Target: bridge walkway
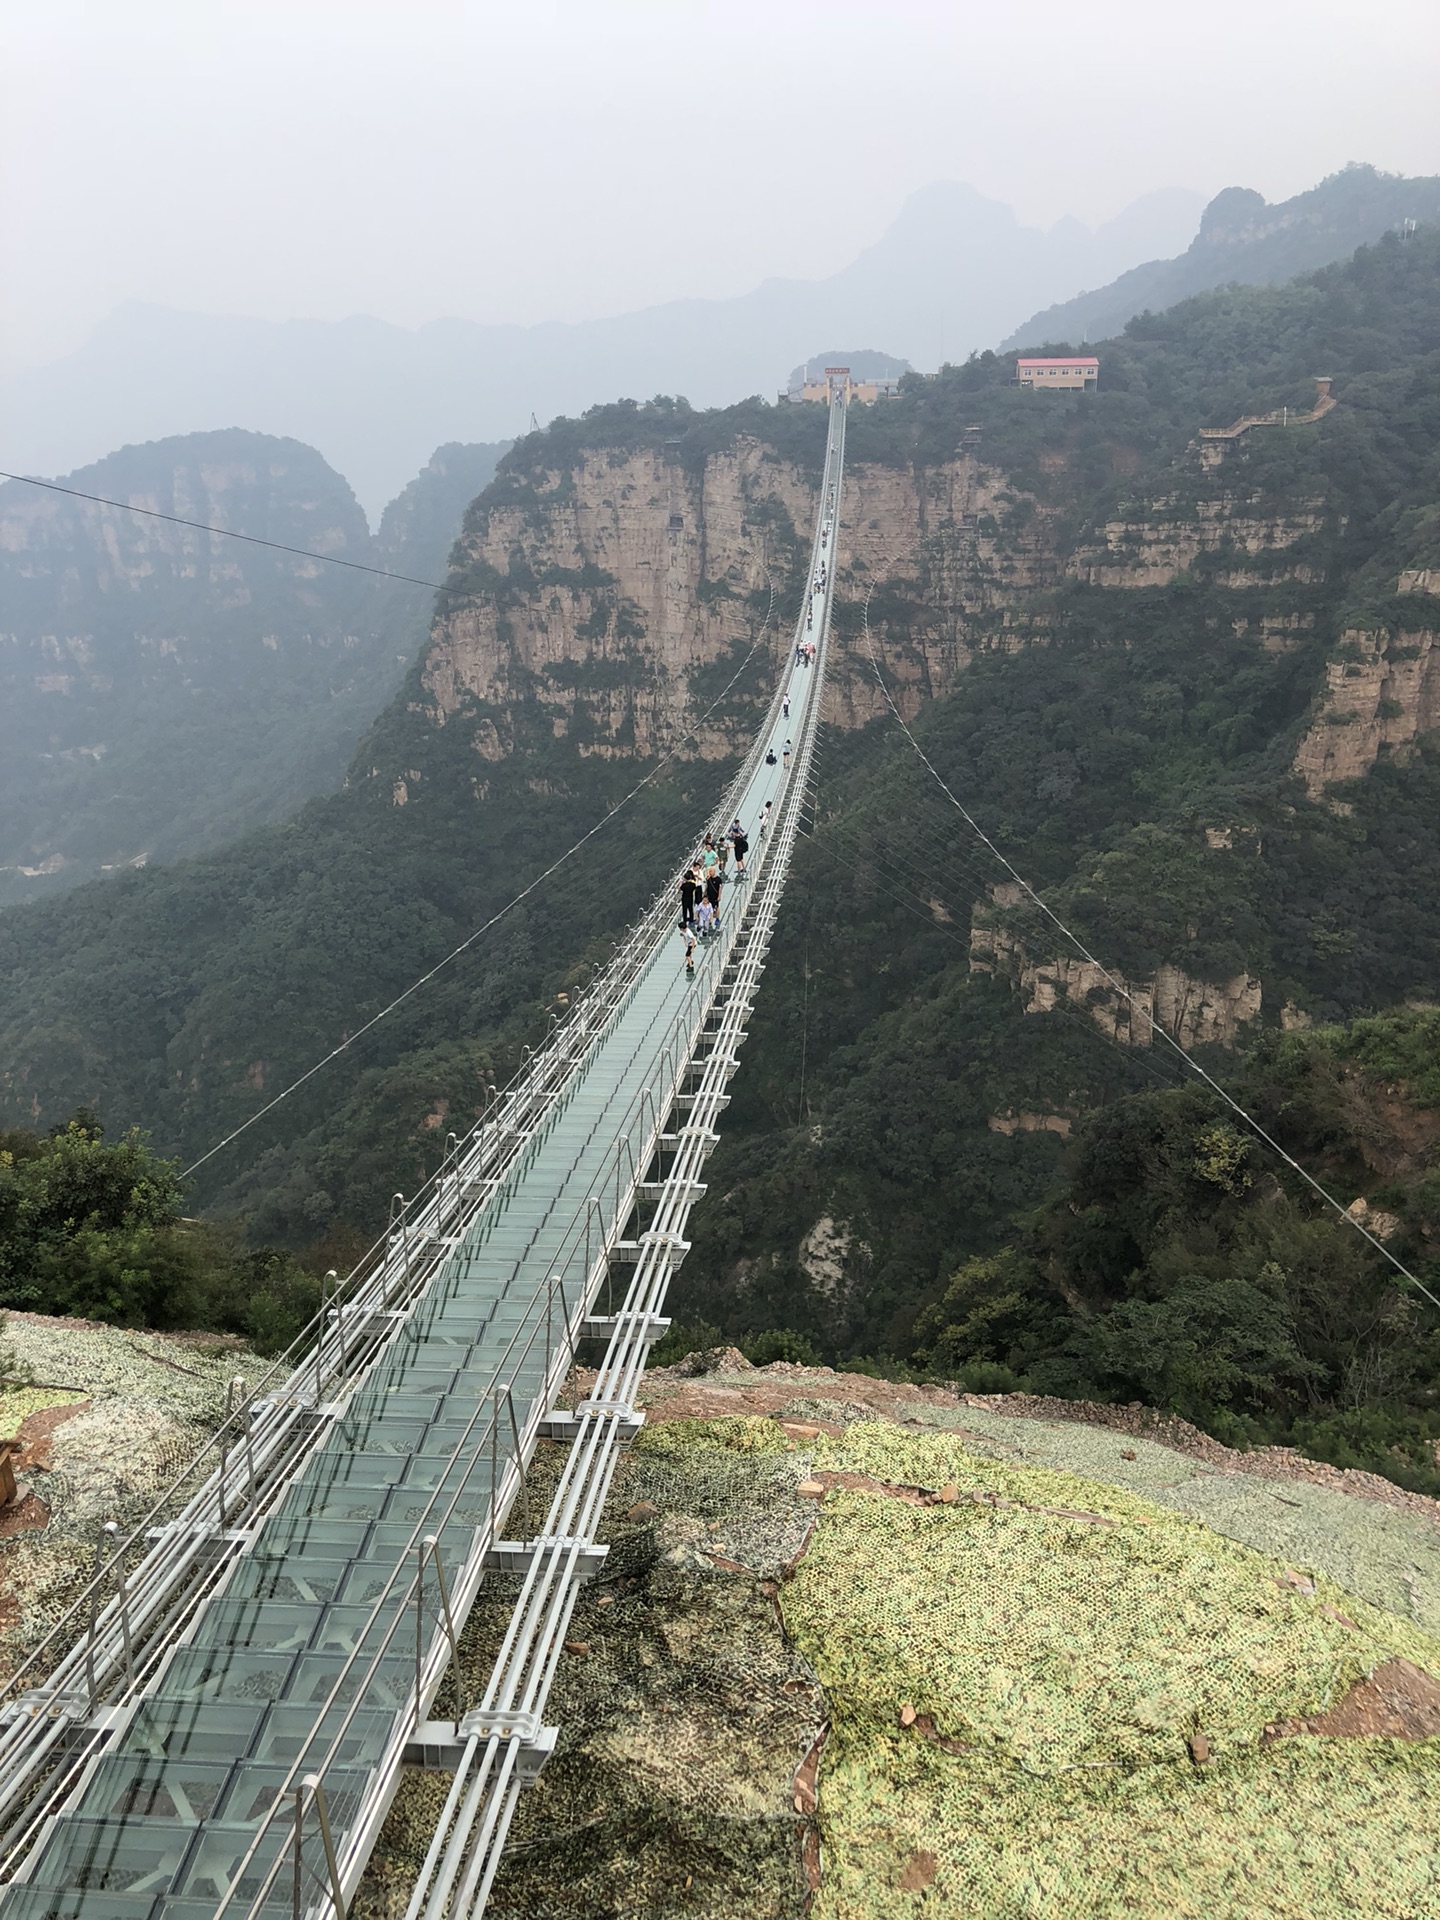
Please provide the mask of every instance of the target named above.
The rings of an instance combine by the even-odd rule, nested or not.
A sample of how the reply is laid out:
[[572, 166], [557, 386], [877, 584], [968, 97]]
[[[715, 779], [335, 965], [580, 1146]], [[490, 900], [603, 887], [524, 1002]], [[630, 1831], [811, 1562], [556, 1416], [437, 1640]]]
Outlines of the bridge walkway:
[[[249, 1507], [222, 1452], [216, 1525], [181, 1522], [212, 1537], [196, 1568], [219, 1567], [171, 1643], [151, 1647], [139, 1676], [125, 1606], [109, 1608], [107, 1647], [121, 1634], [125, 1666], [104, 1705], [92, 1669], [84, 1709], [57, 1744], [51, 1723], [72, 1709], [59, 1689], [48, 1697], [53, 1771], [6, 1834], [14, 1864], [0, 1895], [2, 1920], [197, 1920], [342, 1912], [350, 1900], [406, 1762], [432, 1749], [456, 1780], [413, 1913], [478, 1913], [488, 1891], [519, 1787], [544, 1760], [543, 1703], [565, 1619], [598, 1552], [593, 1536], [618, 1449], [638, 1423], [632, 1400], [696, 1197], [784, 883], [820, 701], [843, 452], [844, 405], [835, 405], [814, 546], [813, 591], [795, 633], [822, 648], [814, 669], [786, 665], [792, 714], [782, 719], [779, 693], [714, 826], [737, 813], [752, 826], [773, 802], [775, 827], [751, 852], [751, 877], [727, 886], [725, 924], [685, 972], [668, 886], [640, 931], [643, 947], [592, 1018], [593, 1030], [497, 1166], [505, 1120], [490, 1121], [482, 1152], [458, 1152], [421, 1217], [389, 1236], [413, 1292], [401, 1306], [337, 1308], [320, 1344], [340, 1350], [332, 1380], [307, 1393], [305, 1360], [285, 1388], [249, 1409]], [[528, 1572], [511, 1638], [480, 1704], [455, 1724], [426, 1720], [485, 1572], [500, 1564]], [[501, 1539], [540, 1432], [572, 1432], [571, 1463], [545, 1527], [529, 1543]], [[595, 1396], [568, 1421], [551, 1413], [581, 1336], [598, 1328], [611, 1342]], [[309, 1436], [266, 1496], [256, 1488], [253, 1435], [281, 1415]], [[347, 1327], [357, 1345], [378, 1324], [363, 1365], [346, 1357]], [[160, 1588], [142, 1566], [134, 1592]]]

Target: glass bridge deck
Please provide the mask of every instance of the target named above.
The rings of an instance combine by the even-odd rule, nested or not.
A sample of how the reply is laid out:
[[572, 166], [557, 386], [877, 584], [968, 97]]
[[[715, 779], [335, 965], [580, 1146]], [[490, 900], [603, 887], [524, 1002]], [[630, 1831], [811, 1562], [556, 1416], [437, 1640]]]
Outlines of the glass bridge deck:
[[[386, 1591], [438, 1494], [448, 1510], [435, 1531], [446, 1570], [459, 1569], [491, 1511], [490, 1423], [476, 1418], [500, 1367], [520, 1416], [545, 1386], [546, 1344], [526, 1341], [546, 1312], [546, 1284], [574, 1242], [573, 1223], [594, 1198], [607, 1228], [616, 1228], [615, 1141], [644, 1086], [661, 1096], [665, 1036], [688, 1002], [713, 987], [719, 954], [699, 952], [695, 977], [686, 976], [678, 938], [671, 929], [511, 1173], [449, 1257], [392, 1348], [361, 1382], [306, 1465], [111, 1746], [90, 1767], [70, 1805], [54, 1822], [24, 1882], [0, 1891], [0, 1920], [212, 1920], [295, 1761], [324, 1751], [363, 1692], [325, 1772], [326, 1800], [338, 1845], [353, 1823], [368, 1781], [414, 1705], [414, 1633], [401, 1625], [391, 1650], [370, 1663], [401, 1603]], [[820, 671], [791, 670], [793, 715], [775, 726], [776, 766], [759, 761], [740, 810], [753, 829], [767, 800], [780, 801], [783, 739], [800, 733]], [[274, 1818], [230, 1897], [226, 1916], [247, 1914], [276, 1855], [292, 1845], [293, 1826], [284, 1814]], [[289, 1864], [283, 1865], [263, 1909], [267, 1915], [293, 1913]], [[737, 914], [746, 882], [727, 887], [727, 913]], [[506, 1429], [496, 1460], [502, 1473], [514, 1452]], [[321, 1896], [309, 1880], [301, 1912]]]

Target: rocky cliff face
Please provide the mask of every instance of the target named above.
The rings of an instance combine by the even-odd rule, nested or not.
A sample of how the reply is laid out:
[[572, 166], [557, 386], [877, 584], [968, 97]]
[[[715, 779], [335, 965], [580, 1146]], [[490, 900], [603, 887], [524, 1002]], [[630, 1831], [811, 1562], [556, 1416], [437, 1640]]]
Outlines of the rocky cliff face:
[[[1158, 1032], [1168, 1035], [1187, 1051], [1206, 1045], [1234, 1046], [1262, 1010], [1262, 982], [1245, 972], [1219, 983], [1194, 978], [1175, 965], [1161, 965], [1149, 981], [1133, 981], [1078, 957], [1032, 958], [1023, 940], [1014, 932], [986, 918], [984, 908], [978, 908], [970, 939], [970, 971], [1011, 977], [1023, 997], [1026, 1014], [1046, 1013], [1065, 1001], [1086, 1014], [1106, 1036], [1130, 1047], [1150, 1047]], [[1025, 1126], [1030, 1117], [1021, 1115], [1018, 1125]]]
[[[757, 633], [770, 611], [767, 646], [779, 658], [799, 607], [817, 487], [809, 472], [751, 436], [695, 465], [662, 447], [580, 453], [571, 464], [512, 479], [477, 507], [461, 549], [474, 596], [438, 619], [423, 669], [426, 713], [439, 726], [468, 713], [480, 756], [499, 760], [514, 742], [507, 714], [517, 700], [534, 696], [558, 738], [574, 734], [583, 753], [646, 755], [663, 749], [693, 710], [697, 675]], [[906, 717], [947, 688], [976, 655], [1048, 642], [1054, 625], [1050, 597], [1068, 582], [1134, 590], [1163, 585], [1205, 563], [1210, 584], [1244, 590], [1312, 581], [1316, 564], [1309, 551], [1327, 523], [1322, 498], [1268, 511], [1231, 475], [1211, 474], [1192, 458], [1183, 491], [1144, 495], [1077, 543], [1061, 500], [1041, 498], [963, 444], [949, 460], [929, 465], [850, 461], [836, 566], [851, 616], [870, 603], [893, 690]], [[828, 713], [839, 726], [860, 727], [886, 708], [853, 616], [838, 631]], [[1282, 651], [1315, 616], [1287, 611], [1242, 616], [1266, 651]], [[711, 756], [735, 750], [745, 730], [733, 718], [703, 731], [698, 751]], [[1064, 472], [1065, 455], [1050, 458], [1048, 471]]]
[[18, 483], [0, 489], [0, 575], [5, 611], [0, 640], [0, 901], [22, 900], [104, 872], [183, 854], [285, 813], [339, 776], [363, 727], [396, 686], [429, 611], [425, 595], [327, 565], [321, 555], [395, 565], [395, 554], [378, 552], [350, 488], [314, 451], [296, 443], [232, 430], [126, 449], [69, 479], [78, 490], [301, 549], [289, 554]]
[[[584, 457], [567, 472], [547, 471], [518, 498], [486, 506], [463, 545], [472, 570], [487, 581], [486, 591], [437, 623], [422, 677], [437, 724], [474, 709], [477, 751], [493, 759], [509, 750], [504, 710], [532, 691], [562, 737], [581, 721], [586, 752], [651, 754], [671, 739], [691, 705], [696, 674], [757, 632], [777, 591], [767, 642], [777, 658], [786, 647], [805, 585], [803, 573], [817, 501], [815, 482], [798, 466], [751, 438], [693, 470], [659, 450]], [[904, 655], [895, 665], [901, 702], [911, 710], [950, 685], [967, 660], [984, 647], [1012, 648], [1046, 632], [1023, 608], [1024, 597], [1060, 577], [1054, 511], [1032, 510], [1023, 528], [1002, 525], [1015, 501], [1005, 475], [964, 453], [931, 470], [853, 463], [848, 472], [837, 566], [852, 605], [874, 584], [896, 583], [917, 596]], [[831, 696], [831, 716], [842, 726], [860, 726], [885, 708], [866, 655], [853, 640], [840, 646]], [[732, 752], [741, 734], [718, 724], [701, 735], [700, 752]]]
[[[750, 440], [694, 472], [660, 450], [583, 457], [570, 472], [547, 471], [517, 500], [486, 507], [463, 544], [470, 571], [489, 581], [488, 589], [438, 622], [422, 675], [432, 721], [443, 726], [467, 712], [475, 717], [475, 746], [484, 758], [499, 759], [513, 744], [506, 713], [517, 699], [534, 694], [559, 738], [576, 732], [583, 753], [650, 755], [671, 743], [690, 709], [696, 673], [760, 630], [775, 585], [778, 600], [769, 639], [779, 649], [797, 603], [797, 527], [805, 535], [814, 510], [813, 490], [798, 470]], [[701, 736], [699, 753], [721, 755], [735, 744], [718, 725]]]
[[1440, 728], [1440, 635], [1428, 628], [1402, 629], [1396, 634], [1350, 630], [1344, 634], [1339, 657], [1326, 664], [1326, 684], [1313, 722], [1300, 743], [1294, 765], [1312, 799], [1322, 799], [1330, 786], [1365, 776], [1383, 754], [1404, 755], [1424, 735]]
[[1219, 561], [1207, 576], [1212, 584], [1231, 588], [1253, 586], [1258, 580], [1308, 582], [1316, 577], [1314, 564], [1290, 551], [1325, 525], [1324, 501], [1316, 499], [1281, 514], [1261, 514], [1242, 496], [1219, 489], [1213, 497], [1185, 503], [1172, 496], [1152, 500], [1141, 515], [1108, 521], [1098, 531], [1098, 539], [1078, 550], [1067, 571], [1092, 586], [1138, 588], [1165, 585], [1178, 574], [1191, 572], [1202, 558]]

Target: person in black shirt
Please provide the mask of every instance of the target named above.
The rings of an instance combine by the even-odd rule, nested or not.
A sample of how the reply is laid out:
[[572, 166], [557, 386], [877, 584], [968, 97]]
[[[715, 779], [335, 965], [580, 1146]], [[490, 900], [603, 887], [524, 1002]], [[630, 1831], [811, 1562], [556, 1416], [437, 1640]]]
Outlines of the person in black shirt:
[[722, 881], [719, 871], [712, 871], [706, 880], [704, 890], [706, 898], [712, 908], [717, 924], [719, 918]]
[[696, 869], [692, 868], [686, 871], [680, 883], [679, 891], [681, 908], [681, 916], [680, 925], [682, 930], [688, 927], [693, 930], [695, 926], [695, 906], [701, 890]]
[[746, 869], [745, 862], [749, 846], [748, 838], [737, 815], [728, 831], [728, 837], [734, 849], [736, 864], [737, 878], [745, 875]]

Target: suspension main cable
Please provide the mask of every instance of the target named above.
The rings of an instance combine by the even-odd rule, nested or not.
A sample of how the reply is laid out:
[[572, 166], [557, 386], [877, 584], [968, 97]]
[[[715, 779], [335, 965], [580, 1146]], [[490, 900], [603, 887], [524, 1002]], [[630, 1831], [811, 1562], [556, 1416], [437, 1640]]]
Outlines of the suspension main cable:
[[919, 759], [968, 826], [1027, 896], [1087, 963], [1096, 968], [1101, 977], [1130, 1006], [1132, 1017], [1139, 1017], [1224, 1103], [1352, 1229], [1361, 1235], [1403, 1277], [1439, 1310], [1440, 1299], [1358, 1218], [1347, 1210], [1246, 1108], [1177, 1041], [1132, 994], [1124, 981], [1107, 968], [1034, 888], [997, 845], [946, 782], [905, 721], [884, 678], [869, 625], [869, 604], [879, 582], [872, 580], [862, 608], [862, 624], [865, 643], [878, 684], [894, 718]]

